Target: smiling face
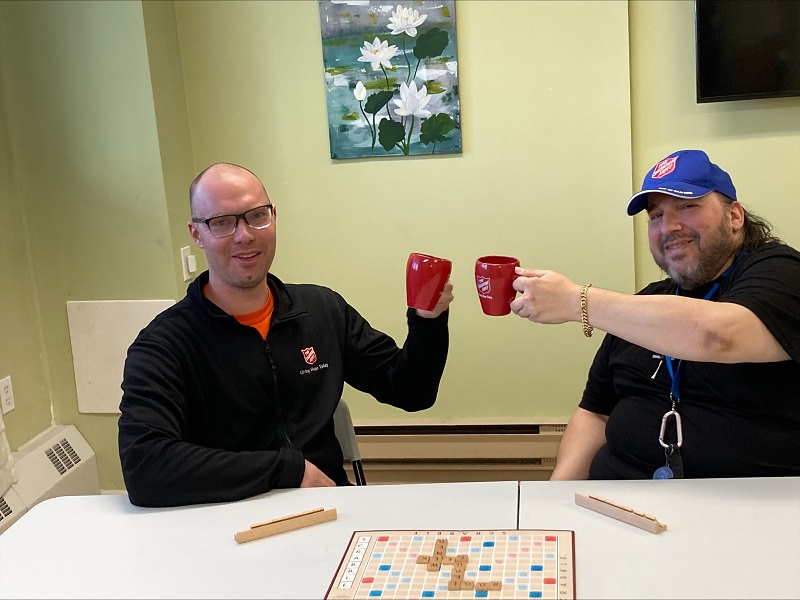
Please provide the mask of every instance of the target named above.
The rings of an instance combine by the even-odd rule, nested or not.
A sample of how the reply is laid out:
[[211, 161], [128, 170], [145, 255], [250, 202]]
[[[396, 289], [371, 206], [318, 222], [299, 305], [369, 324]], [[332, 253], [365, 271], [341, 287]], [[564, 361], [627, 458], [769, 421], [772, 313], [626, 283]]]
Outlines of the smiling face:
[[677, 198], [666, 194], [650, 193], [648, 199], [648, 212], [649, 218], [648, 233], [651, 252], [657, 265], [684, 289], [693, 289], [718, 277], [731, 263], [743, 240], [744, 210], [737, 201], [729, 202], [715, 192], [699, 198]]
[[[266, 300], [267, 290], [266, 277], [275, 256], [276, 240], [276, 226], [274, 212], [272, 225], [262, 229], [253, 229], [243, 219], [239, 219], [234, 234], [218, 238], [213, 235], [206, 224], [189, 222], [190, 233], [197, 246], [204, 249], [209, 267], [209, 282], [207, 290], [208, 296], [224, 309], [248, 299], [262, 302]], [[250, 171], [230, 165], [215, 165], [205, 172], [195, 188], [191, 208], [193, 218], [208, 219], [215, 216], [241, 214], [253, 208], [271, 203], [260, 181]]]

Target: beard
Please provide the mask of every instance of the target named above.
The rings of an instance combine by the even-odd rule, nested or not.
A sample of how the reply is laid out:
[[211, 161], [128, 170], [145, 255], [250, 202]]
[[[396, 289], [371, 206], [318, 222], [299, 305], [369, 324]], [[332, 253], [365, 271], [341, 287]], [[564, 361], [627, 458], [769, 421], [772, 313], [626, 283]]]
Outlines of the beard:
[[[657, 265], [674, 281], [684, 289], [690, 290], [712, 281], [723, 268], [730, 258], [734, 255], [738, 245], [736, 238], [730, 232], [730, 218], [726, 215], [721, 221], [716, 230], [712, 232], [704, 239], [695, 231], [689, 234], [668, 236], [661, 241], [658, 256], [654, 250], [652, 254]], [[693, 263], [683, 268], [671, 265], [666, 256], [665, 245], [679, 239], [690, 239], [697, 247], [697, 258]]]

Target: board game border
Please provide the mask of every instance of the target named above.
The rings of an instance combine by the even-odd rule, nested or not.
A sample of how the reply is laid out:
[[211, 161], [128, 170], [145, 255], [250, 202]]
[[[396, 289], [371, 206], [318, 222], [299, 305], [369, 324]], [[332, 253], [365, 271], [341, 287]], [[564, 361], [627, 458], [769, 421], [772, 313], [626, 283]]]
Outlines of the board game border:
[[347, 550], [353, 542], [357, 534], [366, 534], [382, 532], [406, 533], [423, 531], [428, 532], [436, 531], [441, 535], [445, 532], [459, 533], [480, 532], [500, 532], [508, 534], [512, 532], [518, 533], [523, 532], [550, 532], [569, 533], [571, 538], [572, 570], [572, 582], [573, 598], [578, 599], [577, 582], [577, 573], [575, 535], [575, 529], [565, 529], [527, 528], [523, 529], [493, 528], [469, 529], [448, 528], [439, 530], [422, 528], [423, 529], [372, 529], [354, 530], [343, 549], [342, 556], [334, 571], [329, 585], [322, 600], [328, 600], [337, 580], [337, 576], [348, 555]]

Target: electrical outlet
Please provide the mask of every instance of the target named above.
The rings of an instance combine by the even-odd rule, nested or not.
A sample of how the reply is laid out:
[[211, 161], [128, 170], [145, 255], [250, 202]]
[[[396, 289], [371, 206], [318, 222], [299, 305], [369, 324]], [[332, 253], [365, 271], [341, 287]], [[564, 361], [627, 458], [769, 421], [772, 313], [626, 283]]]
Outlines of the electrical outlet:
[[11, 377], [7, 375], [4, 379], [0, 380], [0, 408], [2, 409], [2, 413], [5, 414], [15, 409], [15, 403], [12, 386]]

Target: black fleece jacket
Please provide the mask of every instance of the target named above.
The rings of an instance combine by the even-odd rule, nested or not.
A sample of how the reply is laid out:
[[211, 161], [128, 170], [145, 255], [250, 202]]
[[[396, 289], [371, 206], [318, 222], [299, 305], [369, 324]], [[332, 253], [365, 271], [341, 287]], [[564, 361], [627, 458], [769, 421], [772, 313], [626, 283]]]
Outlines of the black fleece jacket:
[[123, 475], [131, 503], [142, 506], [171, 506], [240, 500], [277, 488], [299, 487], [304, 473], [304, 459], [308, 459], [341, 486], [348, 483], [332, 419], [346, 382], [382, 402], [411, 412], [426, 409], [434, 404], [448, 351], [447, 312], [435, 319], [425, 319], [408, 310], [408, 336], [401, 350], [389, 336], [371, 327], [368, 322], [337, 293], [322, 286], [284, 284], [270, 273], [267, 280], [276, 302], [266, 342], [253, 327], [243, 326], [203, 296], [201, 290], [208, 281], [207, 271], [190, 284], [185, 298], [156, 317], [138, 336], [129, 349], [124, 368], [118, 442]]

